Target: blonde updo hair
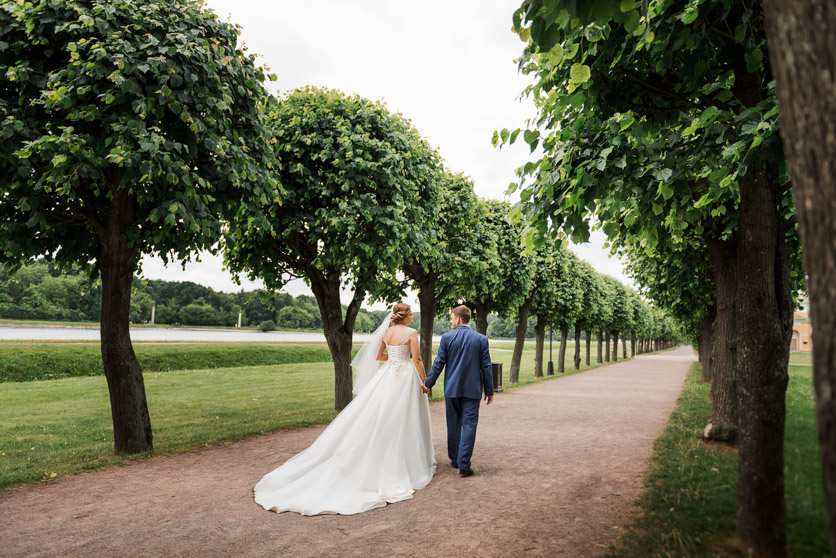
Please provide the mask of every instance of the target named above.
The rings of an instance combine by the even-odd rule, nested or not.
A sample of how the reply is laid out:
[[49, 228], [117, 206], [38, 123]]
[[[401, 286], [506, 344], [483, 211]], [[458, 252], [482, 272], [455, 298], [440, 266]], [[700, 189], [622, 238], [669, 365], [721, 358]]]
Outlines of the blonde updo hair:
[[405, 321], [408, 316], [412, 315], [411, 306], [405, 303], [399, 303], [395, 304], [392, 310], [393, 315], [390, 320], [393, 325], [397, 325], [401, 324]]

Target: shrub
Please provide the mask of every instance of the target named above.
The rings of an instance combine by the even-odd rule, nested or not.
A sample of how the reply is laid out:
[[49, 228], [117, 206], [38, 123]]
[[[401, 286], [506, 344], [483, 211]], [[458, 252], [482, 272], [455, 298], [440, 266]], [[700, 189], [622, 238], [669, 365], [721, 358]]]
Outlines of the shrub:
[[267, 320], [262, 322], [259, 324], [259, 329], [263, 332], [275, 331], [276, 329], [276, 323], [271, 320]]

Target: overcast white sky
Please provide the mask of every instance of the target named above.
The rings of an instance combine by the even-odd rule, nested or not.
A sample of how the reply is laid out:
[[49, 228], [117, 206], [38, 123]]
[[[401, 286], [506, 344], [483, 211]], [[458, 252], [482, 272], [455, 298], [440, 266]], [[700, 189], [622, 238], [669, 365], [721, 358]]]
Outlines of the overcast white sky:
[[[511, 17], [520, 0], [462, 1], [340, 0], [208, 0], [204, 3], [221, 17], [242, 26], [242, 40], [279, 78], [268, 87], [277, 94], [308, 85], [324, 86], [386, 102], [390, 111], [402, 113], [442, 155], [448, 168], [471, 176], [481, 197], [502, 199], [518, 168], [528, 160], [529, 149], [522, 141], [512, 148], [494, 149], [490, 142], [493, 130], [521, 127], [534, 112], [532, 103], [518, 99], [528, 80], [519, 74], [514, 61], [524, 46], [511, 31]], [[188, 263], [184, 271], [179, 263], [164, 267], [160, 258], [143, 258], [144, 278], [195, 282], [229, 292], [261, 286], [244, 280], [239, 288], [222, 266], [222, 258], [201, 253], [201, 263]], [[599, 270], [629, 284], [620, 263], [603, 249], [603, 233], [595, 232], [589, 244], [572, 246], [576, 254]], [[285, 290], [295, 295], [311, 292], [300, 279], [287, 285]]]

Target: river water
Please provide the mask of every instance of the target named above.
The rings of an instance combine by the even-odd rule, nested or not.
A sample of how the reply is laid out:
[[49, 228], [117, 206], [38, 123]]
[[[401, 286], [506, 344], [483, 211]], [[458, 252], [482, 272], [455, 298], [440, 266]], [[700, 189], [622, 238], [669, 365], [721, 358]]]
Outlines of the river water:
[[[139, 327], [130, 329], [131, 340], [136, 341], [245, 342], [263, 342], [278, 343], [301, 342], [325, 342], [325, 334], [314, 332], [264, 332], [248, 330], [183, 328], [145, 328]], [[61, 340], [100, 341], [100, 333], [98, 327], [50, 326], [0, 326], [0, 340], [37, 340], [48, 341]], [[353, 338], [355, 342], [362, 342], [369, 338], [371, 334], [355, 333]]]

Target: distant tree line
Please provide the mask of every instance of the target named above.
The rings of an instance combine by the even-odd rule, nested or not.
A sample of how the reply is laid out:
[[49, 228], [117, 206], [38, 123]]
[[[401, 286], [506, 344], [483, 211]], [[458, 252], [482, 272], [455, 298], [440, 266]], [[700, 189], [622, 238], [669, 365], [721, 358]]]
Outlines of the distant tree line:
[[[148, 323], [155, 305], [154, 322], [160, 324], [203, 326], [235, 326], [241, 310], [243, 327], [258, 327], [270, 321], [279, 329], [322, 329], [322, 322], [315, 298], [307, 295], [292, 296], [288, 293], [272, 293], [260, 290], [225, 293], [191, 282], [134, 279], [130, 313], [132, 323]], [[43, 260], [22, 267], [13, 277], [0, 264], [0, 318], [49, 321], [96, 322], [100, 320], [102, 299], [101, 286], [92, 282], [78, 269], [63, 271]], [[516, 322], [491, 314], [488, 319], [488, 335], [492, 338], [515, 338]], [[387, 311], [360, 309], [354, 329], [359, 332], [372, 332], [385, 318]], [[433, 335], [440, 335], [450, 330], [448, 322], [437, 318], [433, 322]], [[526, 338], [533, 339], [535, 320], [530, 318]], [[421, 313], [416, 311], [412, 323], [417, 326], [421, 320]]]
[[[177, 282], [161, 280], [142, 281], [134, 278], [129, 314], [133, 323], [145, 323], [151, 320], [152, 308], [156, 305], [154, 322], [160, 324], [177, 324], [199, 326], [237, 326], [239, 312], [242, 312], [242, 327], [257, 327], [270, 321], [278, 329], [322, 329], [322, 323], [315, 297], [303, 295], [295, 297], [287, 293], [272, 293], [260, 290], [225, 293], [191, 282]], [[79, 269], [64, 271], [44, 261], [39, 261], [20, 268], [13, 276], [0, 264], [0, 318], [53, 321], [101, 321], [102, 293], [100, 284], [93, 282]], [[373, 331], [385, 316], [386, 312], [361, 309], [355, 324], [355, 331]]]

